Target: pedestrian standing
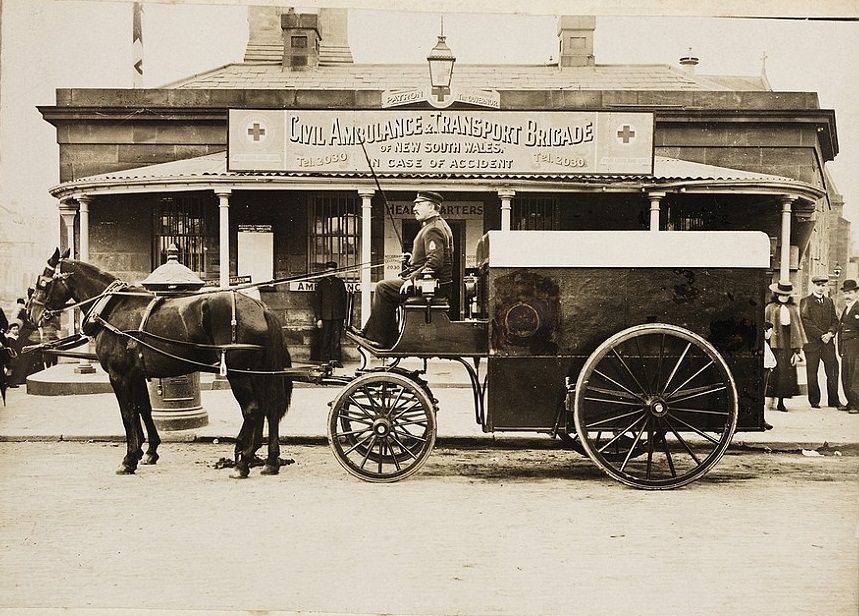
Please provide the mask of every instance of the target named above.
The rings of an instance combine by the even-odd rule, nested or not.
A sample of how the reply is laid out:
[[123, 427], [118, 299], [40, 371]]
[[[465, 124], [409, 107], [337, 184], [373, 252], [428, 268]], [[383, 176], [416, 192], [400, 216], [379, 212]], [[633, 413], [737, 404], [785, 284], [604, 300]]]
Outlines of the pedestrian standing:
[[800, 312], [804, 329], [808, 340], [804, 347], [809, 402], [812, 408], [820, 408], [821, 398], [821, 391], [818, 380], [818, 371], [821, 360], [824, 366], [827, 392], [827, 403], [829, 407], [836, 408], [843, 405], [839, 400], [838, 385], [838, 376], [839, 370], [835, 339], [839, 326], [839, 320], [833, 300], [824, 294], [829, 281], [827, 276], [813, 276], [812, 281], [812, 289], [810, 294], [800, 301]]
[[348, 293], [344, 282], [336, 274], [339, 265], [333, 261], [328, 261], [325, 265], [327, 275], [318, 280], [316, 287], [314, 307], [316, 325], [319, 335], [318, 351], [320, 360], [324, 362], [332, 362], [335, 367], [342, 367], [342, 356], [341, 343], [344, 321], [347, 315], [347, 305]]
[[799, 394], [796, 366], [801, 358], [801, 351], [807, 341], [800, 314], [799, 307], [794, 300], [795, 294], [792, 282], [788, 280], [782, 280], [769, 286], [773, 294], [771, 300], [765, 307], [765, 320], [774, 324], [770, 344], [777, 362], [769, 381], [767, 396], [778, 400], [776, 408], [781, 411], [788, 412], [783, 400]]
[[843, 283], [841, 289], [847, 302], [841, 316], [838, 337], [838, 350], [841, 357], [841, 376], [842, 384], [847, 400], [846, 404], [839, 407], [839, 410], [847, 411], [851, 414], [859, 414], [859, 375], [855, 374], [859, 366], [859, 314], [859, 304], [856, 300], [859, 295], [859, 286], [855, 280], [849, 279]]

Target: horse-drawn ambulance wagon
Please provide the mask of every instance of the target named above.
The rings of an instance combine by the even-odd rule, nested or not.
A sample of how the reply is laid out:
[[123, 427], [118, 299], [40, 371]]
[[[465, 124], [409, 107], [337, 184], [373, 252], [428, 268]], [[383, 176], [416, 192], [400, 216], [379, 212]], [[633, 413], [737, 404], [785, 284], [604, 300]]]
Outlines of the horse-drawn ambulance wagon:
[[451, 359], [462, 363], [472, 380], [476, 419], [484, 431], [535, 431], [555, 435], [585, 454], [610, 476], [631, 486], [653, 489], [680, 487], [704, 475], [722, 456], [736, 430], [764, 430], [763, 310], [769, 278], [769, 239], [760, 232], [490, 232], [478, 246], [478, 270], [468, 285], [472, 298], [469, 319], [451, 322], [446, 301], [434, 298], [430, 280], [420, 295], [405, 301], [398, 340], [390, 350], [366, 349], [387, 364], [361, 372], [342, 389], [332, 403], [328, 423], [329, 442], [338, 461], [349, 473], [369, 481], [393, 481], [415, 473], [428, 458], [436, 438], [436, 402], [421, 373], [400, 368], [397, 360], [406, 357]]
[[232, 289], [207, 291], [176, 297], [161, 297], [139, 287], [130, 287], [97, 267], [55, 253], [37, 280], [28, 313], [36, 323], [47, 313], [77, 307], [85, 310], [88, 334], [61, 340], [57, 346], [65, 349], [90, 339], [116, 393], [126, 432], [127, 450], [117, 473], [134, 473], [139, 462], [156, 463], [160, 441], [152, 419], [145, 379], [200, 371], [219, 372], [228, 379], [245, 418], [235, 444], [236, 476], [245, 478], [263, 440], [263, 422], [269, 422], [268, 453], [262, 473], [277, 474], [280, 463], [278, 423], [288, 408], [294, 379], [341, 387], [332, 401], [327, 423], [328, 441], [338, 462], [353, 475], [372, 482], [390, 482], [413, 475], [425, 463], [435, 444], [437, 402], [423, 371], [401, 367], [402, 358], [445, 359], [460, 362], [471, 379], [475, 419], [485, 432], [510, 431], [542, 432], [562, 439], [569, 447], [587, 455], [611, 477], [634, 487], [657, 489], [679, 487], [701, 477], [720, 460], [736, 430], [764, 430], [763, 308], [770, 279], [768, 237], [760, 232], [491, 231], [479, 242], [476, 271], [466, 282], [469, 311], [464, 320], [450, 321], [447, 300], [436, 297], [432, 278], [418, 279], [414, 295], [402, 304], [399, 337], [391, 349], [361, 348], [383, 362], [372, 368], [367, 361], [354, 375], [333, 376], [328, 368], [292, 368], [278, 319], [261, 303]]

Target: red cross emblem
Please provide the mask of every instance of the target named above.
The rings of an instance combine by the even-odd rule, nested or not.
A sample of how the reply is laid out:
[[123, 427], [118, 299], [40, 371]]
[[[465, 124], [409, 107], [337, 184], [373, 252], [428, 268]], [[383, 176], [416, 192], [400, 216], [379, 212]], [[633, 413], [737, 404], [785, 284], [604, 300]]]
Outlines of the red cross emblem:
[[634, 129], [630, 125], [626, 124], [617, 132], [617, 138], [623, 141], [624, 144], [628, 144], [630, 141], [636, 137], [636, 133]]
[[265, 125], [257, 120], [247, 126], [247, 133], [248, 139], [255, 142], [264, 141], [267, 135], [267, 130]]

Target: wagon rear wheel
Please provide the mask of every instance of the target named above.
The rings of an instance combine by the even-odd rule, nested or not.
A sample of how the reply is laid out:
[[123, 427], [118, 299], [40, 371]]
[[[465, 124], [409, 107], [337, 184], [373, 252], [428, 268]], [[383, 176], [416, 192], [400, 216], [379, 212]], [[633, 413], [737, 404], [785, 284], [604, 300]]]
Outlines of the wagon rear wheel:
[[730, 442], [737, 423], [737, 393], [732, 376], [726, 363], [713, 346], [699, 335], [679, 327], [666, 324], [647, 324], [624, 330], [605, 341], [586, 361], [578, 377], [575, 394], [574, 419], [579, 439], [588, 456], [608, 475], [630, 486], [647, 489], [667, 489], [685, 485], [701, 477], [720, 460]]
[[412, 475], [423, 465], [431, 452], [436, 438], [435, 407], [426, 390], [410, 378], [392, 372], [376, 372], [362, 375], [347, 385], [332, 402], [328, 420], [328, 441], [336, 459], [352, 475], [371, 482], [392, 482]]

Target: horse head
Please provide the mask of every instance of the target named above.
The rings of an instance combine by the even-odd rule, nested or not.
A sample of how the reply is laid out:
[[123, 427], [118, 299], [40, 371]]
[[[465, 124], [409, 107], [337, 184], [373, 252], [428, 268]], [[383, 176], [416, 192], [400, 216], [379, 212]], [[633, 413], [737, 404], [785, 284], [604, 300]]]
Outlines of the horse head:
[[61, 309], [74, 295], [67, 282], [72, 272], [61, 272], [61, 262], [70, 256], [70, 249], [65, 250], [61, 255], [58, 247], [52, 256], [47, 260], [47, 264], [43, 272], [37, 278], [33, 292], [28, 299], [26, 306], [27, 315], [36, 326], [40, 326], [46, 314]]

